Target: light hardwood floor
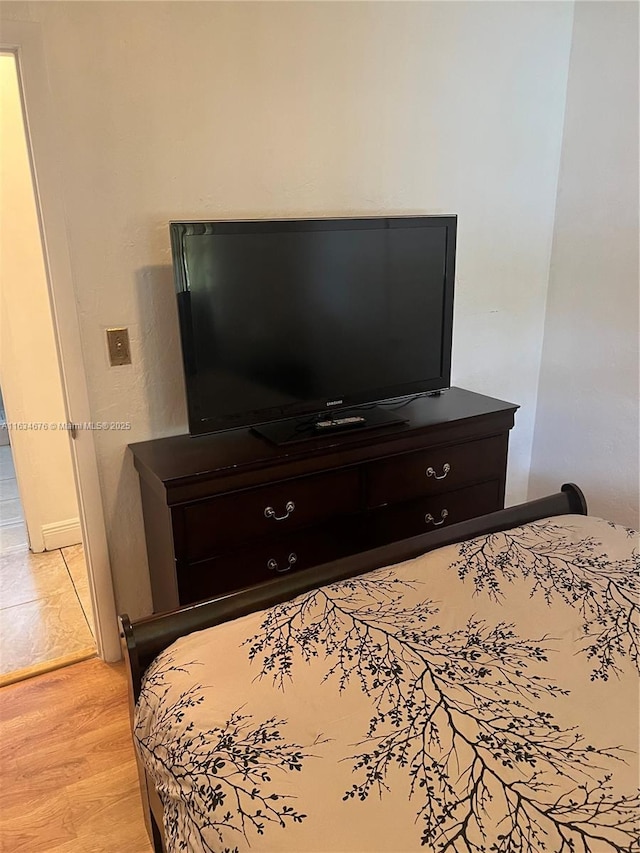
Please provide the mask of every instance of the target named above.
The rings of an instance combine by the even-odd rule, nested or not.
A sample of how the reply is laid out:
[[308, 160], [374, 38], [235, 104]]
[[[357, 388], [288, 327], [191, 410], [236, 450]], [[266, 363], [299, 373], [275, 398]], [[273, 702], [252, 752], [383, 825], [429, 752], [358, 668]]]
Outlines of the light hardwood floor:
[[123, 664], [111, 665], [92, 659], [17, 683], [0, 688], [0, 852], [5, 853], [115, 853], [124, 849], [129, 853], [152, 853], [143, 822], [128, 711], [126, 678]]

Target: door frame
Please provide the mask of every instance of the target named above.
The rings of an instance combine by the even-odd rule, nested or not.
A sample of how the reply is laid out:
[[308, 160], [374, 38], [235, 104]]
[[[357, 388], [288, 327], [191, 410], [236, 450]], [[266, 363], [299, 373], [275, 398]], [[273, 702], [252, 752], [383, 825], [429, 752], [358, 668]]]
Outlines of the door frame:
[[[62, 149], [53, 115], [41, 28], [37, 22], [1, 20], [0, 51], [15, 54], [29, 157], [56, 345], [63, 390], [66, 418], [73, 423], [92, 422], [76, 304], [57, 153]], [[90, 429], [80, 429], [71, 443], [72, 459], [94, 620], [98, 655], [108, 661], [115, 661], [121, 658], [119, 634], [94, 436]]]

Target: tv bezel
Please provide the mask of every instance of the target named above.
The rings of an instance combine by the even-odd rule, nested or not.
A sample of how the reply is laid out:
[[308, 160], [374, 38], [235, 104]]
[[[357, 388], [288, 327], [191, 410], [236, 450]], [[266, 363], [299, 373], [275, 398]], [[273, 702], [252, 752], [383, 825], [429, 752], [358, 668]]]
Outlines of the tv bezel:
[[[409, 396], [443, 391], [450, 388], [457, 231], [457, 214], [445, 215], [428, 215], [372, 216], [292, 219], [178, 220], [169, 222], [174, 280], [178, 303], [180, 338], [190, 434], [197, 436], [320, 414], [332, 413]], [[207, 233], [231, 234], [293, 231], [378, 229], [398, 227], [446, 227], [445, 265], [441, 346], [441, 373], [437, 376], [397, 385], [366, 389], [361, 392], [344, 396], [337, 395], [258, 410], [247, 410], [236, 415], [204, 415], [199, 411], [195, 383], [191, 377], [193, 356], [190, 350], [190, 307], [185, 297], [189, 291], [182, 247], [182, 236], [193, 232], [194, 227], [207, 227]]]

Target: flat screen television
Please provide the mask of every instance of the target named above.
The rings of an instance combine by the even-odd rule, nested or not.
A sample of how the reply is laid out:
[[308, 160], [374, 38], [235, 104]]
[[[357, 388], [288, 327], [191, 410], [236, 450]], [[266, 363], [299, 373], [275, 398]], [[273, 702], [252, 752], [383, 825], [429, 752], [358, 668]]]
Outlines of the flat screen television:
[[171, 222], [170, 229], [174, 273], [177, 295], [190, 434], [198, 435], [240, 427], [255, 427], [274, 438], [267, 425], [298, 418], [290, 435], [304, 437], [305, 424], [329, 426], [340, 421], [347, 425], [372, 423], [370, 404], [448, 388], [450, 376], [457, 218], [453, 216], [395, 216], [391, 217], [285, 220]]

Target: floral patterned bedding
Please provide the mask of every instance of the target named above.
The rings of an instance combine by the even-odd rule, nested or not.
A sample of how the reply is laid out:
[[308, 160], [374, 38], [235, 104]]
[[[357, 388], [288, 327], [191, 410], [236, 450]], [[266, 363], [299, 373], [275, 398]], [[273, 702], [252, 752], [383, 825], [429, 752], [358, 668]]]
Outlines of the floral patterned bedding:
[[272, 608], [180, 639], [161, 655], [148, 670], [136, 711], [135, 735], [138, 751], [163, 800], [168, 851], [290, 851], [294, 853], [361, 851], [468, 851], [472, 853], [597, 853], [640, 850], [638, 771], [640, 628], [638, 619], [640, 583], [637, 534], [601, 519], [564, 515], [450, 546], [416, 559], [324, 587]]

